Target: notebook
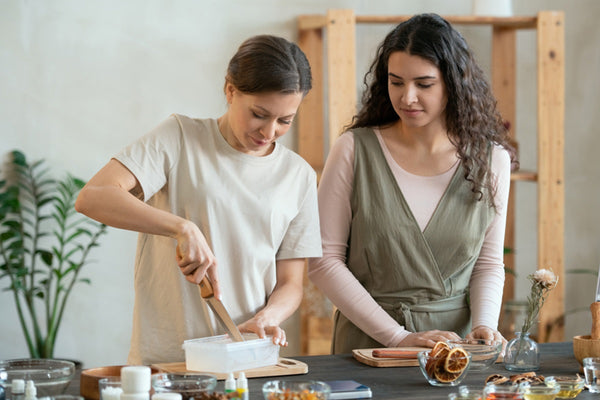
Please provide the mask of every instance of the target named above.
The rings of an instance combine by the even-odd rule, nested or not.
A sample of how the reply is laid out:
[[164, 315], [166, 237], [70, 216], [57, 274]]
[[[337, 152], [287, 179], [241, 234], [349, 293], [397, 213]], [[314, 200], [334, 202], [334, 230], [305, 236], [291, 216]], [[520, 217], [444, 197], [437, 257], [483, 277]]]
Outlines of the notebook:
[[372, 394], [371, 389], [367, 386], [353, 380], [336, 380], [332, 381], [325, 381], [331, 388], [329, 399], [333, 400], [338, 399], [354, 399], [371, 398]]

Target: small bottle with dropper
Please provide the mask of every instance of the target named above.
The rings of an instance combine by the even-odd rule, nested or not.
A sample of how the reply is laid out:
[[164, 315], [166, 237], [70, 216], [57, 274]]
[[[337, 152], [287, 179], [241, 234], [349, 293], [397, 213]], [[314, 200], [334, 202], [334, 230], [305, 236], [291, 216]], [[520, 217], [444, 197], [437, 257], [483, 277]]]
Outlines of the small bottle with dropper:
[[37, 388], [36, 388], [33, 380], [27, 380], [25, 388], [25, 391], [24, 400], [36, 400], [37, 398]]
[[11, 383], [11, 396], [10, 398], [14, 400], [23, 400], [25, 395], [25, 380], [21, 379], [13, 379]]

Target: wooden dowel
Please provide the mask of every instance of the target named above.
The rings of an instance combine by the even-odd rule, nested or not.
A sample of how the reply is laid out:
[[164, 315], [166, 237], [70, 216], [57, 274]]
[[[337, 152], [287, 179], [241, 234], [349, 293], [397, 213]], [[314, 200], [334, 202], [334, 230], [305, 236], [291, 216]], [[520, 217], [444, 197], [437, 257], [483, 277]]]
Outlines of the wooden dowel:
[[592, 340], [596, 340], [600, 339], [600, 302], [595, 302], [591, 304], [590, 308], [592, 315], [592, 325], [591, 338]]

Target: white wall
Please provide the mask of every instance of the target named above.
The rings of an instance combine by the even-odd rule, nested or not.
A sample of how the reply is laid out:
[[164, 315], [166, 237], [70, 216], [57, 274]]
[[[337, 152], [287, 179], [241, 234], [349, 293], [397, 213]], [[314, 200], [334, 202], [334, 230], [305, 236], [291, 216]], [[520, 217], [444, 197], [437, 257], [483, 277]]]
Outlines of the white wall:
[[[249, 36], [266, 32], [296, 40], [296, 17], [300, 14], [324, 14], [328, 8], [353, 8], [357, 14], [409, 14], [430, 11], [445, 15], [471, 13], [471, 0], [449, 1], [357, 0], [304, 1], [248, 0], [127, 0], [0, 0], [0, 157], [15, 148], [23, 150], [30, 159], [44, 158], [57, 174], [67, 171], [87, 180], [122, 147], [138, 138], [173, 111], [198, 117], [217, 117], [226, 110], [222, 90], [225, 66], [241, 41]], [[542, 9], [566, 10], [567, 91], [566, 146], [566, 268], [594, 268], [599, 264], [598, 243], [600, 224], [597, 207], [600, 196], [600, 174], [594, 153], [600, 144], [600, 136], [594, 131], [597, 124], [600, 54], [598, 50], [600, 3], [595, 0], [531, 0], [514, 4], [515, 14], [531, 15]], [[92, 258], [96, 261], [85, 268], [84, 274], [93, 284], [77, 286], [58, 337], [55, 356], [82, 360], [87, 367], [125, 363], [127, 357], [133, 302], [132, 271], [136, 234], [111, 228]], [[519, 41], [519, 90], [517, 127], [523, 150], [532, 161], [523, 162], [525, 167], [535, 168], [535, 142], [525, 136], [535, 133], [535, 86], [534, 35], [525, 33]], [[525, 184], [519, 188], [518, 262], [525, 268], [535, 269], [535, 187]], [[0, 296], [0, 360], [28, 356], [10, 293], [2, 292]], [[596, 283], [588, 277], [566, 275], [567, 308], [590, 305]], [[359, 81], [378, 43], [391, 27], [387, 26], [359, 27]], [[489, 53], [484, 30], [464, 31], [485, 67]], [[568, 317], [567, 336], [589, 333], [590, 319], [586, 312]], [[293, 341], [285, 355], [299, 354], [296, 319], [287, 328]], [[295, 135], [292, 131], [282, 142], [295, 149]], [[0, 280], [0, 288], [8, 285], [8, 280]]]

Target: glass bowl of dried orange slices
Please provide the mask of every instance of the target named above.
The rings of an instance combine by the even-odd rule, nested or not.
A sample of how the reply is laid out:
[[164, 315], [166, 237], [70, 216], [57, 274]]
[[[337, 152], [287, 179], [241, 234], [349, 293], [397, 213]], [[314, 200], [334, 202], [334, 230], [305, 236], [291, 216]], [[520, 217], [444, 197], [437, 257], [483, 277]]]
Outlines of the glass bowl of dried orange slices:
[[437, 342], [431, 350], [418, 352], [419, 367], [429, 384], [435, 386], [454, 386], [459, 385], [466, 375], [469, 369], [471, 360], [471, 355], [465, 350], [458, 346], [451, 347], [445, 342]]

